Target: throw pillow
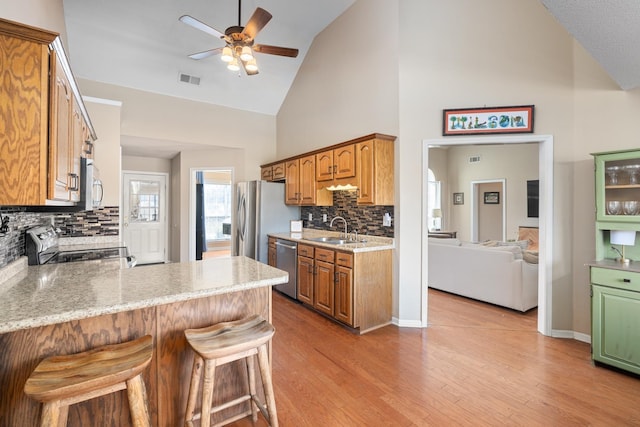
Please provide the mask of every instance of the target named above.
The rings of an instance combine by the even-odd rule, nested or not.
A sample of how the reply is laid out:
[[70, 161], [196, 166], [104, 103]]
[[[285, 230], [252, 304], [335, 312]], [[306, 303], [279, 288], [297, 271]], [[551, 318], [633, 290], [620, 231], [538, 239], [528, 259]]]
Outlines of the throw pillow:
[[519, 246], [523, 251], [527, 249], [529, 244], [528, 240], [519, 240], [517, 241], [510, 241], [504, 242], [502, 241], [498, 242], [498, 246]]
[[455, 238], [428, 238], [429, 243], [443, 244], [444, 245], [459, 246], [461, 245], [461, 241], [459, 239]]
[[531, 264], [538, 264], [538, 251], [526, 250], [522, 252], [523, 259], [524, 261]]

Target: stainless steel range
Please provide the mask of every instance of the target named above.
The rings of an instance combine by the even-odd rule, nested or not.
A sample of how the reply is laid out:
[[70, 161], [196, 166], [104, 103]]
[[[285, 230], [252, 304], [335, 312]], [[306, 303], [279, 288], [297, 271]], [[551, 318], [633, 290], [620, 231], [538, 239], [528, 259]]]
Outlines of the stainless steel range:
[[59, 236], [55, 229], [51, 226], [39, 226], [27, 230], [26, 237], [26, 249], [29, 265], [34, 265], [53, 264], [71, 262], [101, 260], [116, 260], [120, 261], [122, 266], [129, 268], [135, 266], [136, 260], [134, 256], [130, 254], [127, 247], [117, 242], [113, 243], [109, 243], [78, 245], [59, 245]]

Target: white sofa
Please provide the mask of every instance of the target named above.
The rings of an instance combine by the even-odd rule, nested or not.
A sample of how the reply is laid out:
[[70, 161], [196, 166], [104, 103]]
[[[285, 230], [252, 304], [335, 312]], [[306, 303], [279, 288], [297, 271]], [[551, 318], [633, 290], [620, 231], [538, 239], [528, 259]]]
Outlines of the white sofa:
[[524, 312], [538, 305], [538, 264], [524, 261], [522, 248], [517, 245], [489, 247], [478, 244], [460, 242], [458, 239], [440, 239], [430, 238], [428, 245], [428, 279], [429, 287]]

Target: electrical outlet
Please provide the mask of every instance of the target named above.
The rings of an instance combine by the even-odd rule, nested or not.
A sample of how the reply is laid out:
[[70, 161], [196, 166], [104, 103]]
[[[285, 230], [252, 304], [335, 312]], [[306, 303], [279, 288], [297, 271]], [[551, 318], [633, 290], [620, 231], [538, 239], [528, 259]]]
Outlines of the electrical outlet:
[[323, 214], [322, 216], [322, 220], [325, 224], [327, 221], [327, 214]]
[[309, 213], [308, 216], [308, 220], [310, 221], [314, 220], [313, 219], [312, 213]]
[[383, 221], [382, 225], [386, 227], [390, 227], [391, 225], [392, 220], [388, 212], [386, 212], [383, 217]]

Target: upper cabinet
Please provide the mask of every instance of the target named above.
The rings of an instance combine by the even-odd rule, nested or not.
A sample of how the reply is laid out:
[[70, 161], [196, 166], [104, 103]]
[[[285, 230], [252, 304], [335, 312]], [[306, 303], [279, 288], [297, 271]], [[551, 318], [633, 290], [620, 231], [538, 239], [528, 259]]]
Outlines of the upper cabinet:
[[598, 221], [610, 221], [630, 223], [640, 222], [640, 151], [622, 151], [595, 155], [596, 181], [596, 212]]
[[348, 190], [357, 192], [357, 203], [361, 205], [394, 205], [394, 145], [395, 137], [381, 134], [372, 134], [279, 162], [261, 166], [263, 180], [276, 180], [276, 168], [285, 169], [284, 178], [286, 182], [285, 200], [287, 204], [329, 206], [333, 204], [332, 191]]
[[277, 164], [266, 166], [261, 167], [261, 179], [265, 181], [283, 181], [285, 178], [285, 164], [286, 163], [282, 162]]
[[318, 189], [317, 183], [315, 177], [316, 165], [314, 155], [311, 155], [297, 159], [285, 162], [285, 203], [290, 205], [321, 206], [329, 206], [333, 204], [332, 194], [327, 189]]
[[380, 138], [373, 138], [356, 144], [356, 162], [358, 194], [357, 201], [358, 204], [376, 205], [386, 205], [390, 206], [394, 204], [394, 145], [393, 140]]
[[60, 40], [55, 33], [0, 19], [0, 62], [3, 68], [3, 78], [0, 87], [0, 118], [4, 127], [0, 141], [0, 205], [21, 205], [72, 204], [79, 199], [80, 173], [80, 158], [83, 154], [83, 146], [89, 146], [96, 137], [76, 85]]

